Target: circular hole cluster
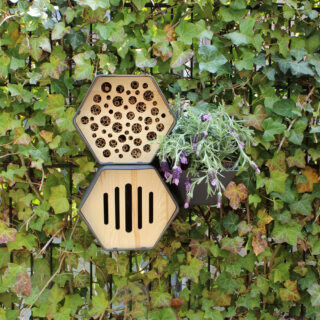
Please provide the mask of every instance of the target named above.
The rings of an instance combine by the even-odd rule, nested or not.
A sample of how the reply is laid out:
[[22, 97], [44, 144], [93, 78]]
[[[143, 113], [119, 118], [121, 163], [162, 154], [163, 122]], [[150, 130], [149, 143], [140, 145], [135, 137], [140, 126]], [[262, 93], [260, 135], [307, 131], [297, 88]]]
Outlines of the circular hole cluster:
[[137, 134], [138, 132], [139, 134], [142, 130], [142, 126], [138, 123], [136, 123], [132, 125], [132, 131]]
[[125, 152], [129, 152], [130, 150], [130, 146], [128, 144], [124, 144], [122, 147], [122, 150]]
[[99, 139], [96, 139], [95, 143], [98, 148], [103, 148], [106, 144], [106, 143], [105, 139], [101, 138], [97, 138]]
[[159, 113], [159, 109], [155, 107], [151, 109], [151, 113], [153, 116], [157, 116]]
[[131, 152], [131, 156], [134, 158], [139, 158], [141, 155], [141, 150], [137, 148], [134, 148]]
[[108, 149], [107, 149], [103, 151], [103, 156], [107, 158], [110, 157], [111, 153]]
[[118, 120], [119, 120], [123, 117], [122, 116], [121, 112], [117, 112], [114, 114], [114, 118]]
[[128, 112], [126, 116], [127, 116], [127, 119], [132, 120], [136, 117], [135, 116], [134, 112], [130, 112], [132, 111]]
[[92, 108], [90, 109], [92, 114], [95, 115], [99, 115], [101, 112], [101, 107], [98, 105], [94, 105], [90, 107]]
[[164, 125], [161, 123], [159, 123], [159, 125], [158, 123], [156, 127], [157, 131], [162, 132], [164, 129]]
[[81, 123], [84, 124], [88, 124], [89, 122], [89, 118], [85, 116], [81, 117]]
[[113, 139], [114, 140], [110, 140], [109, 143], [110, 147], [115, 148], [117, 145], [117, 141]]
[[134, 143], [136, 146], [140, 146], [142, 144], [142, 140], [140, 138], [136, 138], [135, 140], [134, 138]]
[[151, 150], [151, 146], [148, 144], [146, 144], [145, 146], [144, 144], [143, 151], [148, 152], [152, 151]]
[[102, 125], [107, 126], [110, 124], [111, 120], [108, 116], [103, 116], [102, 118], [101, 116], [100, 122]]
[[146, 111], [146, 104], [143, 102], [139, 102], [136, 107], [136, 110], [140, 113], [142, 113]]
[[94, 94], [93, 100], [94, 102], [99, 103], [101, 102], [101, 96], [97, 94], [95, 96]]
[[112, 129], [114, 132], [118, 133], [122, 131], [122, 124], [118, 122], [117, 122], [113, 124]]
[[116, 88], [116, 91], [119, 93], [123, 93], [124, 91], [124, 87], [122, 85], [118, 85]]
[[128, 100], [130, 104], [135, 104], [137, 101], [136, 97], [134, 96], [130, 96]]
[[150, 101], [153, 100], [154, 96], [153, 92], [149, 90], [148, 90], [144, 92], [143, 96], [146, 101]]
[[152, 118], [150, 117], [146, 117], [144, 121], [145, 124], [148, 125], [152, 124]]
[[147, 137], [148, 140], [151, 141], [156, 139], [157, 138], [157, 134], [155, 132], [151, 131], [152, 132], [148, 132]]
[[133, 89], [137, 89], [139, 87], [139, 83], [136, 81], [132, 81], [131, 84], [131, 88]]
[[97, 131], [99, 127], [97, 123], [92, 123], [90, 126], [91, 130], [93, 131]]
[[107, 93], [111, 91], [112, 87], [112, 85], [108, 82], [104, 82], [101, 86], [101, 90], [105, 93]]
[[118, 107], [122, 105], [123, 103], [123, 98], [121, 96], [117, 96], [113, 98], [113, 102], [112, 100], [114, 106]]

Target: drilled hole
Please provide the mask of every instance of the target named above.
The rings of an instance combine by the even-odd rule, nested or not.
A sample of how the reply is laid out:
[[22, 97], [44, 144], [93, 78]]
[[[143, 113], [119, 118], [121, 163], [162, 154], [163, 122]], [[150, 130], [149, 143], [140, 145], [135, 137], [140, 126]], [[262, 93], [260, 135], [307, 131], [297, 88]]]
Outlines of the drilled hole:
[[131, 156], [134, 158], [139, 158], [141, 155], [141, 150], [137, 148], [133, 149], [131, 152]]
[[155, 107], [151, 109], [151, 113], [154, 117], [155, 116], [159, 114], [159, 109]]
[[148, 88], [148, 84], [147, 83], [143, 83], [143, 87], [144, 89]]
[[99, 115], [101, 112], [101, 107], [98, 105], [95, 105], [91, 106], [91, 113], [94, 115]]
[[140, 116], [139, 118], [138, 116], [138, 120], [141, 121], [144, 119]]
[[135, 92], [136, 95], [139, 95], [140, 93], [139, 89], [138, 91], [137, 89]]
[[125, 132], [125, 135], [128, 135], [129, 133], [129, 131], [127, 129]]
[[90, 120], [93, 121], [94, 119], [94, 117], [90, 117]]
[[144, 92], [143, 96], [146, 101], [151, 101], [154, 97], [154, 95], [152, 91], [148, 90]]
[[126, 104], [124, 107], [124, 110], [127, 110], [128, 108], [128, 106]]
[[146, 117], [144, 121], [145, 123], [145, 124], [149, 125], [152, 124], [152, 118], [150, 117]]
[[113, 114], [113, 110], [111, 108], [109, 111], [109, 114]]
[[104, 128], [102, 131], [103, 134], [106, 134], [106, 130]]
[[142, 140], [140, 138], [136, 138], [135, 140], [134, 138], [134, 143], [136, 146], [140, 146], [142, 144]]
[[105, 139], [101, 138], [98, 138], [95, 142], [96, 146], [99, 148], [103, 148], [106, 144], [106, 143]]
[[108, 108], [109, 106], [106, 102], [104, 105], [105, 108]]
[[91, 130], [93, 131], [97, 131], [99, 127], [97, 123], [92, 123], [90, 126]]
[[119, 149], [115, 149], [115, 153], [119, 153]]
[[162, 123], [158, 123], [160, 124], [157, 124], [156, 129], [160, 132], [162, 132], [164, 129], [164, 125]]
[[111, 96], [109, 95], [107, 95], [107, 100], [110, 100], [111, 98]]
[[117, 141], [115, 140], [110, 140], [109, 143], [110, 147], [115, 148], [117, 145]]
[[128, 100], [130, 104], [135, 104], [137, 101], [136, 97], [134, 96], [130, 96]]
[[108, 82], [104, 82], [101, 86], [101, 90], [106, 93], [110, 92], [112, 88], [112, 85]]
[[136, 107], [136, 110], [141, 113], [145, 112], [146, 110], [146, 104], [143, 102], [139, 102]]
[[127, 144], [125, 144], [124, 146], [123, 144], [122, 150], [125, 152], [129, 152], [130, 148], [131, 147]]
[[121, 154], [119, 154], [119, 158], [123, 158], [123, 155]]
[[155, 140], [157, 138], [157, 134], [154, 132], [152, 131], [147, 134], [147, 139], [150, 141]]
[[149, 127], [147, 126], [145, 126], [145, 130], [148, 131], [149, 129]]
[[100, 122], [102, 125], [107, 126], [110, 124], [111, 120], [108, 116], [103, 116], [102, 118], [101, 116]]
[[125, 135], [121, 135], [118, 137], [118, 141], [121, 143], [125, 142], [126, 140], [126, 136]]
[[130, 123], [126, 123], [126, 126], [129, 127], [130, 127]]
[[104, 157], [110, 157], [111, 153], [108, 149], [104, 150], [103, 153]]
[[157, 118], [156, 117], [155, 122], [159, 122], [160, 120], [161, 119]]
[[115, 119], [119, 119], [118, 120], [122, 118], [122, 116], [121, 112], [116, 112], [114, 115]]
[[124, 87], [122, 85], [118, 85], [116, 88], [116, 91], [119, 93], [123, 93], [124, 91]]
[[93, 100], [94, 102], [99, 103], [101, 102], [101, 96], [97, 94], [95, 96], [94, 94]]
[[165, 118], [166, 116], [165, 112], [164, 114], [163, 112], [161, 115], [162, 118]]
[[127, 95], [130, 95], [131, 93], [130, 89], [129, 91], [128, 89], [126, 92]]
[[119, 96], [117, 96], [113, 98], [113, 105], [117, 107], [121, 106], [123, 103], [123, 98]]
[[128, 139], [131, 140], [134, 138], [131, 136], [130, 135]]
[[126, 116], [128, 118], [126, 119], [133, 120], [135, 118], [135, 114], [134, 113], [130, 111], [131, 112], [128, 112]]
[[109, 132], [108, 137], [111, 138], [112, 136], [111, 132], [110, 134]]
[[113, 124], [112, 129], [113, 131], [118, 133], [122, 131], [122, 124], [117, 122]]
[[132, 131], [135, 133], [140, 133], [142, 130], [142, 126], [138, 123], [136, 123], [132, 125]]
[[153, 105], [156, 106], [157, 105], [157, 101], [153, 101]]
[[85, 116], [81, 118], [81, 123], [84, 124], [88, 124], [89, 120], [89, 118]]
[[98, 136], [94, 133], [93, 135], [92, 133], [92, 137], [95, 138]]
[[151, 150], [151, 146], [149, 144], [145, 144], [147, 145], [144, 145], [143, 150], [146, 152], [150, 152]]
[[131, 84], [131, 88], [133, 89], [137, 89], [139, 87], [139, 83], [136, 81], [132, 81]]

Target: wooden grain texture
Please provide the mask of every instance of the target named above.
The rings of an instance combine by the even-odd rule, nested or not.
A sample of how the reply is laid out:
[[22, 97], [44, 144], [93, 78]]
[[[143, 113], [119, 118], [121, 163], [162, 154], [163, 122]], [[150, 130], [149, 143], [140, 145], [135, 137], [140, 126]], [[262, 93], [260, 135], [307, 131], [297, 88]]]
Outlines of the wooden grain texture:
[[[100, 242], [105, 249], [115, 250], [149, 248], [154, 246], [177, 209], [176, 204], [171, 197], [157, 173], [155, 169], [133, 170], [114, 170], [110, 169], [101, 171], [99, 176], [80, 210], [82, 214]], [[132, 232], [127, 232], [125, 226], [125, 219], [126, 215], [125, 208], [125, 188], [126, 184], [132, 184]], [[114, 196], [116, 187], [118, 187], [120, 192], [120, 229], [116, 230], [115, 217], [115, 201]], [[142, 228], [138, 229], [138, 206], [137, 202], [138, 196], [138, 187], [142, 187]], [[149, 223], [149, 193], [153, 191], [154, 203], [153, 223]], [[103, 193], [108, 193], [108, 224], [104, 223]]]
[[[75, 118], [75, 122], [84, 137], [95, 155], [100, 164], [113, 163], [150, 163], [157, 151], [159, 146], [155, 141], [156, 138], [166, 135], [174, 124], [175, 120], [152, 77], [148, 76], [104, 76], [96, 78], [92, 87]], [[136, 89], [134, 83], [138, 86]]]

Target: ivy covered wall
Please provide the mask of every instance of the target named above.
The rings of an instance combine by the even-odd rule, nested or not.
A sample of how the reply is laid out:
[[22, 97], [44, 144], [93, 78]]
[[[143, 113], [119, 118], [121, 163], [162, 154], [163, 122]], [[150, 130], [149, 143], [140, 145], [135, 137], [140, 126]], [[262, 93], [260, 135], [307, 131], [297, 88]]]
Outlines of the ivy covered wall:
[[[320, 157], [319, 132], [320, 31], [318, 1], [264, 1], [226, 0], [170, 1], [72, 0], [51, 2], [47, 0], [8, 0], [0, 2], [0, 244], [0, 319], [111, 319], [320, 319], [320, 286], [319, 282], [320, 228], [319, 219], [320, 191], [318, 161]], [[229, 198], [224, 197], [222, 209], [199, 207], [182, 210], [157, 247], [153, 251], [105, 252], [97, 246], [90, 232], [76, 213], [81, 199], [95, 172], [96, 163], [72, 125], [72, 118], [96, 74], [153, 74], [169, 101], [179, 95], [193, 102], [225, 102], [229, 114], [241, 119], [255, 131], [256, 145], [247, 150], [262, 171], [258, 175], [249, 167], [236, 176], [234, 187]]]

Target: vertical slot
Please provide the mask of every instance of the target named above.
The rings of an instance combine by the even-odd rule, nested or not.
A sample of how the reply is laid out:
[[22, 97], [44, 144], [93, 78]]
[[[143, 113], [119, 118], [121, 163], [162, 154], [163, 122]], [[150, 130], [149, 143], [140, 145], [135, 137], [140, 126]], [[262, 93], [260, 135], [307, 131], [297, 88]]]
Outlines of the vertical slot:
[[104, 224], [107, 225], [109, 221], [107, 220], [109, 220], [108, 217], [108, 194], [106, 193], [105, 192], [103, 196], [104, 212]]
[[142, 187], [138, 187], [138, 228], [141, 229], [142, 229]]
[[131, 184], [126, 184], [125, 187], [125, 218], [126, 224], [125, 229], [126, 227], [126, 232], [131, 232], [132, 230], [132, 188]]
[[120, 228], [120, 204], [119, 193], [119, 189], [117, 186], [115, 189], [115, 226], [118, 231]]
[[153, 192], [150, 192], [149, 195], [149, 223], [153, 223], [153, 199], [154, 201], [153, 196]]

